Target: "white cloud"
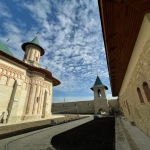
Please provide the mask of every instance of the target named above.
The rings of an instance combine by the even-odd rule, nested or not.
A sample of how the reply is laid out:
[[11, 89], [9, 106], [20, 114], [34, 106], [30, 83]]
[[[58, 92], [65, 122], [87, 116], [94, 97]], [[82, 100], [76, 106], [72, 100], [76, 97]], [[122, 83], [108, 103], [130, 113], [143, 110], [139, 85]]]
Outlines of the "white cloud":
[[7, 6], [7, 5], [2, 2], [0, 2], [0, 12], [1, 10], [0, 14], [0, 18], [3, 17], [11, 18], [12, 16]]
[[[92, 93], [89, 88], [94, 84], [97, 75], [97, 71], [100, 78], [105, 82], [109, 88], [107, 65], [105, 58], [104, 47], [101, 28], [100, 27], [99, 13], [98, 11], [97, 0], [81, 0], [78, 2], [74, 0], [67, 0], [61, 1], [57, 0], [53, 1], [45, 0], [36, 0], [32, 1], [28, 1], [21, 3], [20, 7], [32, 15], [32, 19], [36, 20], [36, 24], [32, 25], [32, 28], [25, 28], [29, 25], [27, 21], [23, 22], [19, 21], [17, 23], [10, 19], [3, 23], [4, 28], [6, 33], [4, 36], [0, 36], [0, 38], [4, 41], [8, 38], [10, 38], [9, 45], [15, 54], [15, 56], [22, 60], [23, 56], [23, 52], [20, 47], [23, 42], [27, 42], [31, 40], [35, 37], [35, 33], [40, 30], [40, 34], [38, 35], [39, 41], [41, 45], [45, 50], [45, 55], [41, 59], [41, 66], [51, 71], [54, 77], [58, 78], [61, 82], [61, 86], [55, 87], [55, 90], [66, 93], [71, 94], [77, 91], [88, 93]], [[9, 10], [5, 6], [5, 12], [9, 14]], [[16, 3], [20, 1], [15, 1]], [[1, 9], [1, 2], [0, 7]]]
[[9, 33], [11, 32], [12, 33], [15, 35], [17, 34], [21, 34], [21, 31], [16, 27], [18, 26], [14, 26], [16, 25], [12, 23], [14, 22], [4, 22], [3, 25], [6, 31]]
[[27, 0], [24, 4], [24, 8], [25, 7], [31, 11], [34, 19], [41, 22], [42, 20], [46, 20], [51, 11], [50, 11], [51, 9], [50, 4], [48, 0], [35, 0], [33, 1], [28, 1], [27, 3]]

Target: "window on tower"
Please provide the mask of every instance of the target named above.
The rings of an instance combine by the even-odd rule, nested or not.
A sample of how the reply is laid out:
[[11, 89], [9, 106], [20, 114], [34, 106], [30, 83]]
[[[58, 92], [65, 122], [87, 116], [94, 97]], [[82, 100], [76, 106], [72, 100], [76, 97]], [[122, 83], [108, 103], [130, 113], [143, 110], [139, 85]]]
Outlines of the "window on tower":
[[101, 91], [102, 90], [98, 89], [98, 97], [101, 97]]

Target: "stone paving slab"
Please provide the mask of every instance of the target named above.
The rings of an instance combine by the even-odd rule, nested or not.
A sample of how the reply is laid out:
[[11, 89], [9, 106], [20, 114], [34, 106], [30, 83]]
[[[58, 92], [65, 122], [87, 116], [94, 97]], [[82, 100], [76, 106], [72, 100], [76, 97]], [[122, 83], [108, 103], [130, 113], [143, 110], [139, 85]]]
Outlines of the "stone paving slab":
[[135, 144], [136, 144], [136, 149], [135, 148], [133, 149], [132, 146], [132, 141], [133, 140], [130, 140], [130, 137], [128, 141], [130, 145], [131, 149], [132, 149], [135, 150], [150, 150], [150, 137], [147, 135], [145, 133], [135, 126], [132, 126], [128, 120], [122, 118], [121, 120], [123, 125], [125, 128], [125, 129], [128, 133], [129, 135], [130, 133], [131, 139], [132, 139], [133, 139]]
[[132, 126], [130, 122], [126, 119], [123, 117], [116, 117], [116, 150], [150, 150], [150, 137], [143, 132], [138, 128], [136, 126]]
[[116, 145], [115, 143], [116, 147], [116, 150], [130, 150], [130, 148], [125, 135], [124, 132], [122, 125], [120, 121], [120, 118], [116, 117], [115, 131], [116, 133]]

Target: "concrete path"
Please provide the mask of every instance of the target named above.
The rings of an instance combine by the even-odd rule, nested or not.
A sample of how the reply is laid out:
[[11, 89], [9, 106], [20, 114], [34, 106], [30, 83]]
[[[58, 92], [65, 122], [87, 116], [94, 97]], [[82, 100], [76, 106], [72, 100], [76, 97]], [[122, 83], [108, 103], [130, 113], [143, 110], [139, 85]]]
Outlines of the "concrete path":
[[125, 119], [122, 116], [121, 119], [118, 117], [117, 116], [116, 121], [116, 150], [150, 150], [150, 137], [143, 132], [138, 128], [136, 126], [132, 126], [129, 121]]
[[116, 141], [115, 139], [116, 143], [115, 145], [116, 149], [117, 150], [130, 150], [130, 148], [125, 135], [124, 132], [122, 125], [119, 118], [116, 117], [115, 131], [116, 135]]
[[20, 135], [12, 137], [6, 139], [0, 140], [0, 150], [54, 150], [51, 144], [51, 138], [55, 135], [65, 131], [73, 128], [80, 125], [90, 121], [94, 119], [93, 118], [92, 116], [84, 119], [83, 119], [71, 122], [65, 124], [52, 127], [36, 131]]
[[38, 119], [24, 120], [20, 121], [11, 123], [4, 124], [0, 123], [0, 126], [13, 125], [17, 124], [21, 124], [35, 121], [39, 121], [42, 120], [40, 121], [44, 120], [42, 121], [50, 119], [49, 120], [60, 118], [66, 117], [64, 116], [66, 115], [61, 115], [57, 114], [59, 115], [55, 114], [57, 115], [53, 115], [49, 118], [42, 118]]

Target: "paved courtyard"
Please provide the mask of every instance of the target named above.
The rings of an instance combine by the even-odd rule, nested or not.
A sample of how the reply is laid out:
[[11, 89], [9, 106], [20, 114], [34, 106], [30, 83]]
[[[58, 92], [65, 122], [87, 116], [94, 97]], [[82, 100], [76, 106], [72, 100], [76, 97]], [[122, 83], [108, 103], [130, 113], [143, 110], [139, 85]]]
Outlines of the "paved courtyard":
[[51, 140], [53, 136], [60, 133], [68, 130], [85, 123], [90, 121], [94, 119], [93, 118], [92, 116], [87, 118], [75, 121], [70, 122], [62, 125], [59, 125], [52, 127], [40, 130], [28, 133], [16, 136], [1, 140], [0, 141], [0, 150], [53, 150], [51, 143]]
[[[0, 140], [0, 150], [54, 150], [54, 149], [51, 144], [51, 139], [56, 135], [63, 132], [81, 125], [90, 121], [93, 120], [93, 116], [79, 120], [56, 126], [39, 130], [24, 134], [4, 139]], [[115, 143], [116, 150], [150, 150], [150, 137], [148, 136], [135, 126], [132, 126], [129, 121], [122, 117], [121, 118], [117, 117], [116, 119], [116, 123], [115, 128], [116, 134], [115, 138], [116, 144]]]
[[65, 132], [59, 134], [53, 137], [51, 141], [52, 145], [58, 150], [115, 150], [115, 118], [113, 117], [100, 117], [102, 118], [98, 118], [87, 123], [74, 128]]

